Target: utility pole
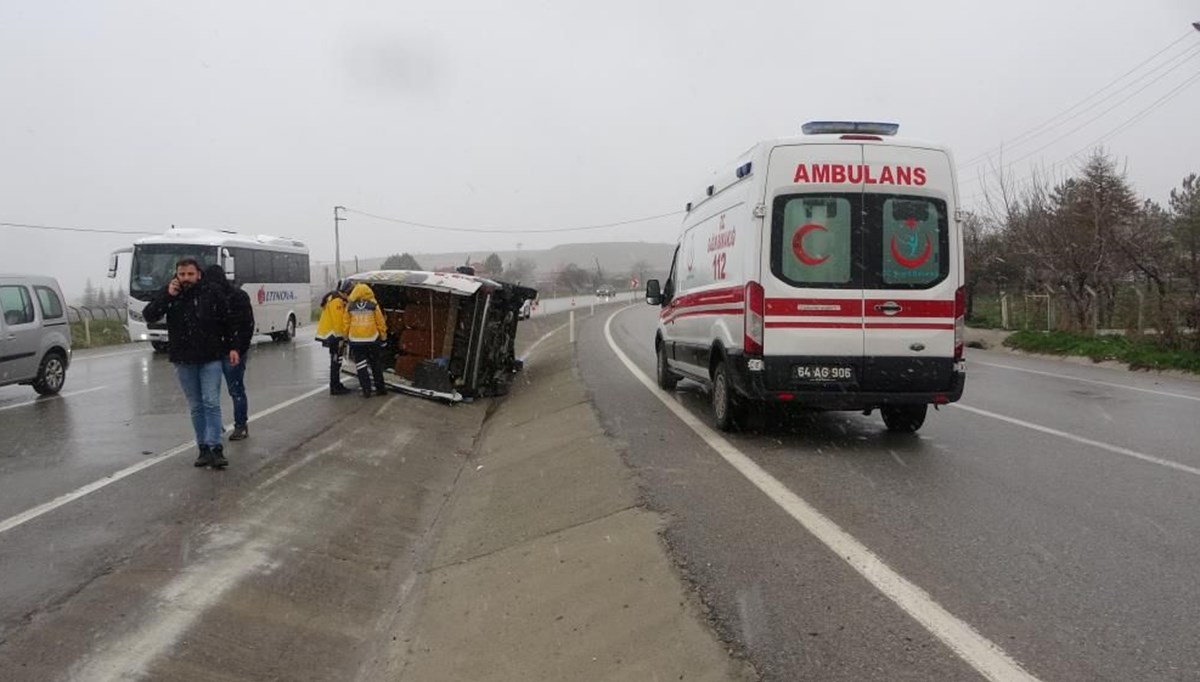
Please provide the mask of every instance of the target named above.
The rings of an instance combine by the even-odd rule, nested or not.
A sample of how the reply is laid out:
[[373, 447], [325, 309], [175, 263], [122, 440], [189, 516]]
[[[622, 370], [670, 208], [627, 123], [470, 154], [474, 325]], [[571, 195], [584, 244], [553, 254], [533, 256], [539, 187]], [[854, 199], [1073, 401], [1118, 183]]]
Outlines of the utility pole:
[[335, 274], [339, 282], [342, 278], [340, 254], [340, 222], [346, 220], [339, 212], [347, 210], [341, 206], [334, 206], [335, 239]]

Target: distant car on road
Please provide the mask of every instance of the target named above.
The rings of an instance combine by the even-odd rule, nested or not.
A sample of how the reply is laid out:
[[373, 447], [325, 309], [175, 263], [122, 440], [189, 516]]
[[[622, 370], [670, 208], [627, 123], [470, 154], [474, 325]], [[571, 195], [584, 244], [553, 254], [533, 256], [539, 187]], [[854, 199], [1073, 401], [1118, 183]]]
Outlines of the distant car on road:
[[615, 296], [616, 292], [614, 288], [610, 286], [605, 285], [600, 287], [596, 291], [596, 296], [602, 298], [611, 298]]
[[71, 334], [61, 291], [56, 279], [48, 277], [19, 275], [0, 275], [0, 386], [15, 384], [31, 385], [39, 394], [48, 395], [58, 394], [64, 384], [71, 355]]

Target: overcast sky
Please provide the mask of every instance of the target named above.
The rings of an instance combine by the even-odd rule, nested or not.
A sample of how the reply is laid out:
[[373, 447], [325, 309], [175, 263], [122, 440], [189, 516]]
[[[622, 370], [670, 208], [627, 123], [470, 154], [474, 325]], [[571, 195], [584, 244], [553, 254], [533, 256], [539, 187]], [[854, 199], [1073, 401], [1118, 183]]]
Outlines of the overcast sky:
[[[701, 188], [710, 172], [760, 139], [797, 134], [803, 120], [841, 117], [899, 121], [903, 135], [948, 143], [961, 163], [1011, 140], [1084, 99], [1173, 42], [1168, 51], [1123, 81], [1136, 86], [1047, 134], [1004, 149], [1019, 177], [1035, 162], [1061, 172], [1067, 159], [1200, 73], [1200, 31], [1185, 35], [1200, 17], [1200, 5], [1182, 0], [1071, 2], [906, 2], [863, 0], [851, 3], [610, 0], [599, 2], [512, 0], [505, 2], [142, 2], [11, 0], [0, 4], [0, 222], [155, 231], [174, 225], [293, 236], [309, 242], [315, 260], [333, 257], [332, 208], [336, 204], [403, 219], [454, 226], [550, 228], [604, 223], [678, 210]], [[1189, 172], [1200, 172], [1199, 82], [1163, 101], [1142, 120], [1104, 140], [1141, 193], [1161, 201]], [[463, 235], [385, 223], [352, 214], [342, 228], [344, 257], [387, 253], [538, 248], [566, 242], [622, 240], [672, 241], [678, 218], [574, 235]], [[101, 282], [109, 250], [129, 244], [131, 236], [35, 231], [0, 226], [0, 271], [44, 272], [59, 277], [70, 296], [88, 276]], [[963, 197], [978, 195], [977, 165], [960, 169]]]

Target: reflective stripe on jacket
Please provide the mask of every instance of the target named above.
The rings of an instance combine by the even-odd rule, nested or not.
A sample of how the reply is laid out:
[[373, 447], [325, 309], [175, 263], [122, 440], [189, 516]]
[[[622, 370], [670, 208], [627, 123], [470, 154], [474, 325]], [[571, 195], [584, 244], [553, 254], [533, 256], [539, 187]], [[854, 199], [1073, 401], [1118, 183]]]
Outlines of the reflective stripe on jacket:
[[370, 343], [386, 337], [387, 333], [386, 323], [382, 311], [379, 307], [373, 292], [367, 284], [360, 283], [355, 285], [350, 296], [350, 301], [346, 309], [344, 330], [347, 338], [351, 343]]

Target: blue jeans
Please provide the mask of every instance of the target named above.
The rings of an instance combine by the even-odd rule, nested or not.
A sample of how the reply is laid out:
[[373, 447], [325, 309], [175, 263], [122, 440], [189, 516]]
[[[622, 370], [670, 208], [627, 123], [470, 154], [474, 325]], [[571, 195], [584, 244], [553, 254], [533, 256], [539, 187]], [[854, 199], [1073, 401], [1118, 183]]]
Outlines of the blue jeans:
[[248, 418], [248, 402], [244, 382], [244, 378], [248, 353], [240, 354], [240, 360], [237, 366], [231, 366], [227, 357], [222, 360], [222, 367], [228, 391], [233, 403], [234, 421], [235, 426], [246, 426]]
[[190, 412], [197, 444], [203, 446], [214, 447], [220, 445], [223, 428], [221, 416], [220, 395], [222, 368], [221, 360], [201, 364], [181, 363], [175, 365], [177, 375], [190, 407]]

